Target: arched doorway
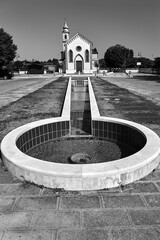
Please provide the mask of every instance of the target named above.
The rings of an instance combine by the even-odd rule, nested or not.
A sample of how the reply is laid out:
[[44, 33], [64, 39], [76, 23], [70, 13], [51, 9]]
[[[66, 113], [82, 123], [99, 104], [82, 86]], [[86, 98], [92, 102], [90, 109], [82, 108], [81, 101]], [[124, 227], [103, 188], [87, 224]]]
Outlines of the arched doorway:
[[83, 60], [82, 56], [78, 54], [75, 59], [75, 66], [76, 72], [83, 72]]

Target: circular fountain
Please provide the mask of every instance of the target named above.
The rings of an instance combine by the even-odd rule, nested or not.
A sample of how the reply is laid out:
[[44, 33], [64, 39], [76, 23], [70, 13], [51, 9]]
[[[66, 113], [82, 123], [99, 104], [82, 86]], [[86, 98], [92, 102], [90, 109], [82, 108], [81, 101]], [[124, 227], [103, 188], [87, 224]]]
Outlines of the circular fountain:
[[[150, 129], [140, 124], [125, 120], [120, 119], [103, 117], [99, 115], [91, 83], [88, 81], [90, 99], [91, 117], [91, 121], [90, 134], [86, 136], [71, 136], [71, 120], [69, 111], [70, 107], [71, 80], [68, 85], [65, 101], [61, 117], [57, 118], [47, 119], [34, 122], [24, 125], [12, 131], [3, 138], [1, 145], [1, 150], [2, 160], [10, 172], [15, 176], [23, 181], [25, 180], [49, 188], [63, 188], [66, 190], [94, 190], [98, 189], [111, 188], [130, 183], [144, 177], [154, 170], [158, 166], [160, 159], [160, 138]], [[57, 159], [63, 159], [58, 162]]]
[[[100, 142], [104, 138], [117, 144], [120, 142], [124, 144], [127, 143], [126, 147], [134, 148], [134, 154], [118, 160], [96, 163], [91, 163], [92, 159], [86, 154], [79, 156], [79, 151], [77, 145], [77, 155], [72, 156], [73, 161], [79, 161], [79, 164], [59, 163], [40, 160], [27, 155], [27, 152], [37, 146], [41, 149], [41, 145], [51, 141], [68, 137], [69, 131], [69, 121], [64, 121], [60, 118], [48, 119], [27, 124], [12, 131], [3, 139], [1, 144], [2, 160], [10, 172], [19, 179], [35, 183], [35, 184], [50, 188], [63, 188], [67, 190], [92, 190], [116, 187], [122, 184], [124, 185], [139, 179], [147, 175], [155, 169], [159, 163], [160, 157], [160, 139], [153, 131], [139, 124], [119, 119], [112, 119], [104, 117], [100, 117], [98, 120], [98, 125], [96, 122], [93, 124], [95, 128], [94, 132], [99, 135]], [[103, 137], [102, 135], [101, 128], [96, 130], [96, 125], [100, 126], [103, 125]], [[81, 159], [87, 161], [87, 163], [81, 162]]]

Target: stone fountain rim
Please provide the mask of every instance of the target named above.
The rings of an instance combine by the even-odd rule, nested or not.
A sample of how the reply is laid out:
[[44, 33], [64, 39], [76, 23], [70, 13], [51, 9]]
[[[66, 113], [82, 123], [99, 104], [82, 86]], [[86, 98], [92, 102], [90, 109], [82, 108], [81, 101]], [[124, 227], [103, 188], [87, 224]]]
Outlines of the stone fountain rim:
[[83, 177], [87, 176], [91, 177], [97, 175], [97, 176], [102, 175], [122, 174], [122, 173], [127, 171], [131, 172], [142, 167], [142, 168], [149, 164], [156, 159], [157, 159], [160, 154], [160, 139], [157, 134], [148, 128], [142, 125], [126, 120], [104, 117], [99, 117], [93, 120], [110, 122], [122, 124], [136, 129], [142, 133], [146, 137], [147, 141], [145, 145], [141, 150], [134, 154], [125, 158], [110, 162], [101, 163], [83, 164], [71, 165], [59, 163], [47, 162], [28, 156], [19, 150], [16, 145], [17, 140], [24, 132], [28, 131], [33, 128], [50, 123], [62, 121], [66, 121], [69, 119], [60, 117], [56, 118], [42, 120], [30, 123], [17, 128], [12, 131], [6, 135], [2, 141], [1, 146], [2, 158], [9, 163], [6, 164], [11, 165], [16, 173], [16, 167], [26, 172], [30, 171], [34, 174], [35, 173], [49, 176], [74, 177]]

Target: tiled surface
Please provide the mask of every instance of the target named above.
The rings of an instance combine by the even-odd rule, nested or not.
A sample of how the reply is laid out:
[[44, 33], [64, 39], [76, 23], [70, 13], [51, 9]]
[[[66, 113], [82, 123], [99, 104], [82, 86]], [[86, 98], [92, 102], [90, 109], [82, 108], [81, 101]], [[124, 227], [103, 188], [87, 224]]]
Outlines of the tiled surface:
[[91, 160], [91, 163], [97, 163], [111, 161], [127, 156], [133, 153], [133, 150], [127, 146], [122, 144], [117, 146], [116, 142], [107, 141], [104, 139], [99, 139], [92, 137], [70, 137], [68, 136], [63, 138], [54, 140], [37, 146], [27, 152], [27, 155], [43, 160], [52, 162], [68, 164], [72, 155], [77, 153], [86, 153], [90, 156]]
[[135, 152], [138, 151], [145, 145], [146, 141], [145, 137], [139, 132], [134, 129], [133, 129], [130, 127], [125, 126], [121, 124], [107, 122], [99, 121], [93, 121], [93, 135], [97, 136], [95, 137], [105, 138], [113, 140], [127, 144], [135, 149]]
[[[7, 188], [7, 194], [0, 198], [0, 239], [4, 240], [15, 239], [22, 239], [26, 240], [33, 239], [65, 240], [76, 239], [80, 240], [85, 239], [106, 239], [110, 240], [114, 239], [118, 239], [122, 240], [151, 239], [159, 240], [160, 236], [160, 207], [159, 203], [160, 195], [160, 189], [156, 184], [160, 179], [157, 179], [156, 182], [150, 182], [150, 185], [154, 183], [157, 189], [156, 193], [151, 191], [147, 192], [147, 184], [146, 187], [146, 191], [140, 191], [142, 184], [146, 184], [146, 182], [136, 182], [136, 186], [140, 185], [139, 189], [139, 193], [128, 192], [128, 190], [133, 188], [133, 184], [127, 185], [122, 189], [120, 188], [107, 190], [79, 192], [68, 192], [60, 190], [50, 189], [51, 190], [37, 188], [31, 185], [19, 184], [21, 185], [10, 184]], [[19, 189], [19, 195], [13, 195], [13, 189]], [[4, 183], [4, 188], [7, 186]], [[1, 184], [1, 190], [3, 185]]]
[[126, 212], [127, 211], [114, 209], [115, 210], [106, 210], [88, 211], [84, 211], [83, 214], [83, 226], [86, 227], [100, 227], [117, 226], [127, 226], [131, 225], [131, 222]]
[[23, 152], [25, 153], [30, 149], [45, 142], [47, 142], [54, 139], [59, 138], [68, 134], [69, 134], [69, 121], [64, 121], [62, 122], [56, 122], [40, 126], [32, 129], [28, 131], [23, 134], [18, 138], [16, 143], [18, 148]]

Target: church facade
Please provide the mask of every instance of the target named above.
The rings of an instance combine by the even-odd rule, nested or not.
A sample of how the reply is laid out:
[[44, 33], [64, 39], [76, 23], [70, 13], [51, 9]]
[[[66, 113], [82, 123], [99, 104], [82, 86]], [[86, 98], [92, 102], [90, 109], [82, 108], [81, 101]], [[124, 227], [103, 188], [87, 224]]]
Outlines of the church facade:
[[61, 56], [62, 70], [64, 73], [69, 74], [81, 73], [86, 74], [91, 74], [97, 71], [98, 61], [98, 53], [96, 49], [94, 48], [93, 50], [93, 43], [80, 33], [75, 34], [74, 36], [70, 38], [70, 35], [68, 27], [66, 22], [65, 21], [63, 28], [62, 34], [63, 40], [63, 51], [61, 52]]

